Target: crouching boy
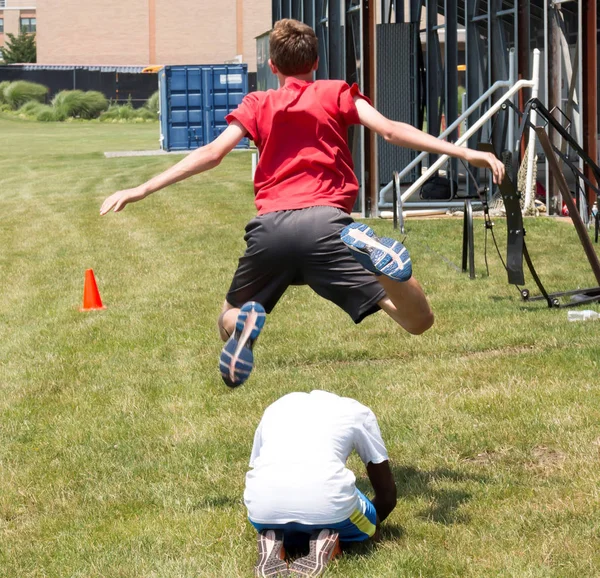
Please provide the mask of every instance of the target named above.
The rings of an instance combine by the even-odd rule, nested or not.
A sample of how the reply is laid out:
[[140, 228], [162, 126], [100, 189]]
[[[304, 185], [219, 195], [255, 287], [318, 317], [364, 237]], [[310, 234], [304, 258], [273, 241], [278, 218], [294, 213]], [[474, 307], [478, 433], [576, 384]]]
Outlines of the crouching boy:
[[[310, 393], [291, 393], [279, 399], [266, 409], [255, 434], [244, 498], [250, 521], [258, 532], [258, 558], [255, 568], [255, 576], [318, 576], [332, 558], [341, 553], [340, 543], [363, 541], [377, 536], [380, 524], [396, 506], [396, 486], [390, 469], [386, 450], [375, 415], [370, 409], [353, 399], [345, 398], [323, 391], [314, 391]], [[376, 497], [370, 500], [356, 488], [354, 474], [344, 465], [353, 449], [357, 452], [365, 466]], [[299, 533], [309, 536], [309, 554], [288, 564], [285, 560], [285, 544], [297, 538]]]

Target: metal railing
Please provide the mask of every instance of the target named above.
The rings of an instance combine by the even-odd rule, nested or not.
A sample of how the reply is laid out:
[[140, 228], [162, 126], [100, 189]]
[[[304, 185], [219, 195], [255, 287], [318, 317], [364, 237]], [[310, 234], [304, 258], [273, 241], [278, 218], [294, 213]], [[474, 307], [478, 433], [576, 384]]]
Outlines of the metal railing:
[[[495, 92], [500, 89], [509, 89], [454, 143], [458, 146], [465, 146], [469, 138], [474, 134], [495, 114], [502, 108], [503, 103], [509, 100], [520, 90], [524, 88], [532, 88], [532, 98], [537, 97], [539, 90], [539, 75], [540, 53], [538, 49], [534, 49], [532, 76], [531, 80], [520, 80], [515, 83], [514, 60], [514, 48], [510, 60], [509, 80], [496, 82], [449, 126], [438, 138], [443, 139], [450, 134]], [[398, 199], [400, 205], [404, 204], [430, 177], [434, 175], [445, 162], [449, 159], [449, 155], [441, 155]], [[532, 127], [529, 132], [529, 146], [528, 150], [525, 207], [531, 202], [533, 191], [533, 165], [535, 157], [535, 132]], [[405, 176], [430, 153], [424, 152], [420, 154], [399, 173], [400, 180]], [[378, 208], [387, 208], [393, 205], [384, 202], [384, 195], [391, 190], [394, 185], [394, 179], [379, 191]], [[514, 124], [511, 119], [508, 138], [511, 149], [518, 144], [513, 142], [514, 136]], [[535, 111], [532, 111], [531, 124], [535, 126], [536, 118]], [[444, 205], [451, 206], [451, 202]]]

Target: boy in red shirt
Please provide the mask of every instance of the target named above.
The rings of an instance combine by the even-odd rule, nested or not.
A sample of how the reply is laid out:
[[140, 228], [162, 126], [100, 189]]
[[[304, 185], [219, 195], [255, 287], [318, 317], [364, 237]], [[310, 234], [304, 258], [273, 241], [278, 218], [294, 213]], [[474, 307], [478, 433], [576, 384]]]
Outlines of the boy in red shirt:
[[374, 109], [357, 87], [338, 80], [312, 80], [318, 65], [318, 47], [316, 35], [310, 26], [287, 18], [276, 23], [270, 37], [270, 68], [279, 79], [280, 89], [248, 94], [238, 108], [227, 117], [229, 126], [216, 140], [198, 149], [169, 169], [136, 188], [116, 192], [104, 201], [100, 213], [122, 210], [126, 205], [174, 183], [215, 167], [246, 135], [254, 141], [260, 152], [254, 185], [258, 215], [246, 227], [247, 250], [240, 260], [218, 322], [221, 338], [225, 341], [220, 360], [221, 375], [228, 386], [236, 387], [247, 379], [253, 366], [252, 347], [264, 323], [266, 312], [270, 312], [290, 284], [305, 284], [346, 311], [356, 323], [381, 308], [409, 333], [420, 334], [433, 325], [433, 315], [423, 291], [414, 277], [407, 251], [401, 243], [388, 238], [377, 238], [367, 225], [355, 223], [349, 215], [359, 192], [347, 139], [348, 126], [361, 123], [395, 145], [461, 158], [478, 167], [492, 169], [494, 182], [501, 182], [505, 167], [494, 155], [456, 146], [429, 135], [409, 125], [389, 120]]

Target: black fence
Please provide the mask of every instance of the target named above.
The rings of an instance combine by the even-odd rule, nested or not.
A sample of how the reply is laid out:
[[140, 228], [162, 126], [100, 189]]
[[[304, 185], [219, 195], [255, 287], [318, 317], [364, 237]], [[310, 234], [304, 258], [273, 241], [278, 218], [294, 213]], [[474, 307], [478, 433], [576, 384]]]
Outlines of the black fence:
[[31, 66], [10, 65], [12, 66], [0, 66], [0, 81], [9, 81], [24, 80], [38, 83], [49, 87], [49, 99], [62, 90], [70, 90], [77, 89], [85, 91], [93, 90], [101, 92], [111, 101], [121, 103], [131, 101], [134, 106], [139, 107], [158, 89], [158, 74], [152, 73], [133, 72], [114, 70], [108, 70], [103, 67], [85, 67], [53, 69], [37, 69]]

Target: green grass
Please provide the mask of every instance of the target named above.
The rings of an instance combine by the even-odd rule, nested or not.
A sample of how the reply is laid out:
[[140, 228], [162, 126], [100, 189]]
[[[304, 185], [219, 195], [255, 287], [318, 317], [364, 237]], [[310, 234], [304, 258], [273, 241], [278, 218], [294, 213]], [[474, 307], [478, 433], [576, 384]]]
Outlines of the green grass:
[[[174, 163], [175, 157], [104, 159], [103, 150], [156, 148], [159, 131], [155, 125], [43, 124], [0, 118], [0, 196], [3, 212], [0, 222], [0, 333], [0, 575], [8, 577], [251, 577], [256, 540], [241, 500], [253, 433], [265, 406], [287, 392], [320, 388], [359, 399], [376, 411], [401, 494], [398, 506], [385, 524], [382, 543], [358, 548], [330, 566], [327, 577], [568, 577], [597, 576], [600, 565], [600, 448], [599, 323], [568, 323], [565, 310], [549, 310], [542, 304], [522, 303], [490, 249], [490, 277], [483, 273], [483, 225], [476, 223], [477, 280], [455, 272], [440, 256], [459, 264], [462, 220], [410, 221], [408, 239], [417, 278], [423, 283], [436, 315], [436, 325], [423, 336], [411, 337], [380, 313], [355, 326], [345, 314], [304, 287], [290, 289], [268, 320], [257, 348], [257, 368], [246, 386], [229, 391], [218, 376], [217, 315], [243, 247], [243, 226], [254, 215], [249, 153], [233, 153], [214, 171], [173, 187], [119, 213], [99, 218], [100, 203], [112, 191], [134, 185]], [[571, 225], [542, 219], [527, 221], [528, 244], [540, 274], [552, 291], [595, 284]], [[94, 268], [107, 310], [80, 314], [84, 270]], [[370, 489], [358, 459], [350, 458], [362, 490]], [[496, 234], [505, 247], [505, 223], [497, 219]], [[379, 234], [392, 234], [390, 222], [375, 222]]]

